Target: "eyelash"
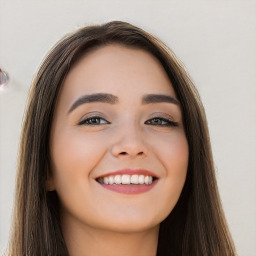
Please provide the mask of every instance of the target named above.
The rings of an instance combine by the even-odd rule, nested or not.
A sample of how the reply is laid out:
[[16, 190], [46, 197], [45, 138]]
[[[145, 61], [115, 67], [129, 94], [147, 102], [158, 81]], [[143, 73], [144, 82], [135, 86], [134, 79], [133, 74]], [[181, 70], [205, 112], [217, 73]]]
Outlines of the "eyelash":
[[146, 125], [150, 125], [149, 122], [154, 120], [155, 121], [161, 121], [161, 123], [165, 122], [165, 124], [153, 124], [154, 126], [169, 127], [174, 127], [178, 126], [178, 123], [167, 118], [159, 117], [155, 117], [145, 122]]
[[[79, 122], [79, 126], [80, 125], [96, 126], [106, 124], [110, 124], [110, 122], [109, 122], [105, 119], [99, 116], [93, 116], [89, 117]], [[97, 124], [93, 123], [88, 123], [93, 120], [95, 121], [96, 120], [100, 120], [98, 119], [103, 120], [104, 120], [105, 123], [101, 124], [103, 123], [95, 123]]]
[[[174, 127], [178, 126], [178, 123], [167, 118], [159, 117], [155, 117], [146, 121], [144, 124], [149, 125], [157, 126], [162, 127]], [[78, 125], [98, 126], [101, 125], [112, 124], [105, 119], [99, 116], [92, 116], [80, 121]], [[153, 121], [157, 122], [161, 121], [161, 124], [151, 124], [149, 123]], [[101, 123], [101, 121], [97, 123], [94, 122], [98, 122], [95, 120], [103, 120], [104, 122], [105, 123]], [[164, 121], [164, 125], [163, 123]]]

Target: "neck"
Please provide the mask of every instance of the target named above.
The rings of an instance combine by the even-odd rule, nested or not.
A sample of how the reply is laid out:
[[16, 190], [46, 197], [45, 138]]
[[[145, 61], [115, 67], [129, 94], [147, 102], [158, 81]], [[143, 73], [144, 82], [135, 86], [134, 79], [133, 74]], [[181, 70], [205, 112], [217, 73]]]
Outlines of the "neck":
[[128, 256], [132, 255], [149, 256], [156, 256], [157, 250], [158, 236], [159, 226], [154, 227], [148, 230], [137, 232], [117, 232], [105, 230], [102, 230], [87, 226], [85, 227], [82, 225], [74, 227], [73, 225], [68, 227], [66, 225], [62, 225], [63, 232], [66, 243], [70, 256], [93, 256], [97, 255], [112, 256]]

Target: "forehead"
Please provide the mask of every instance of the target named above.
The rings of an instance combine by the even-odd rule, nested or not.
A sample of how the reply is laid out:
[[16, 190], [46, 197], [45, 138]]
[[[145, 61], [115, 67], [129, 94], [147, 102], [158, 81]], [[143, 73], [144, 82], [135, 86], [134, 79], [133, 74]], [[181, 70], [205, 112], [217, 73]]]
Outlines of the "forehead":
[[66, 95], [70, 98], [74, 99], [82, 94], [99, 93], [109, 92], [115, 94], [144, 94], [157, 93], [170, 94], [175, 97], [175, 93], [168, 77], [160, 62], [152, 55], [145, 50], [123, 46], [118, 44], [112, 44], [93, 50], [85, 55], [72, 67], [63, 84], [62, 93]]

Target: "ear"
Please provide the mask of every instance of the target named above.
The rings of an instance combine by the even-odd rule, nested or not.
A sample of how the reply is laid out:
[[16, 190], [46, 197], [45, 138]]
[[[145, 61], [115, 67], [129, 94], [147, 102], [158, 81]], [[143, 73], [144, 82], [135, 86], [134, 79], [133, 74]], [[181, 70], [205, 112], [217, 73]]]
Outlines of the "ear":
[[46, 181], [46, 189], [47, 193], [49, 191], [54, 191], [55, 190], [55, 186], [52, 178], [49, 179], [49, 177]]
[[54, 179], [53, 179], [52, 175], [48, 170], [47, 173], [47, 177], [45, 185], [46, 185], [46, 189], [47, 193], [49, 191], [54, 191], [55, 189]]

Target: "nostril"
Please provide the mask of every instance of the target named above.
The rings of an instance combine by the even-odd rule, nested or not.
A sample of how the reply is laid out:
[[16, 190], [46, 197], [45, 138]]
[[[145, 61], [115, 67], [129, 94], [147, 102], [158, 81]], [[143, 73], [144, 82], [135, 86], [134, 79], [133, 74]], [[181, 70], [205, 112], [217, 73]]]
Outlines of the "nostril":
[[[126, 152], [121, 152], [118, 154], [123, 155], [128, 155], [128, 153]], [[140, 153], [136, 154], [140, 156], [144, 154], [143, 152], [139, 152]]]
[[[120, 155], [127, 155], [129, 153], [125, 152], [120, 152]], [[140, 153], [136, 154], [140, 156], [144, 154], [143, 152], [139, 152]]]

